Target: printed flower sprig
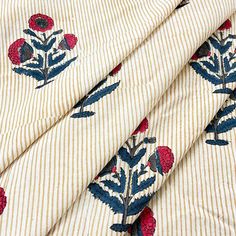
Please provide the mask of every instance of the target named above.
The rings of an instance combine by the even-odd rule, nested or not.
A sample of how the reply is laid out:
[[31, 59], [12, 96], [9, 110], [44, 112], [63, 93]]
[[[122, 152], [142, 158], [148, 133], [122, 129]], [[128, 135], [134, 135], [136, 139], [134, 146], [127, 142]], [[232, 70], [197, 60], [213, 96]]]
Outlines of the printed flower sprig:
[[[236, 38], [236, 35], [230, 34], [229, 30], [232, 26], [231, 20], [226, 20], [210, 38], [201, 46], [191, 58], [190, 65], [195, 71], [198, 74], [204, 79], [210, 82], [216, 86], [221, 86], [221, 88], [215, 89], [214, 93], [232, 94], [232, 89], [226, 86], [229, 84], [236, 82], [236, 49], [233, 49], [233, 42]], [[214, 51], [212, 50], [214, 47]], [[217, 53], [213, 52], [216, 51]]]
[[[27, 76], [35, 78], [38, 81], [43, 81], [43, 84], [35, 88], [40, 88], [44, 86], [53, 81], [53, 78], [60, 74], [63, 71], [74, 61], [77, 59], [77, 56], [64, 62], [63, 62], [66, 57], [66, 52], [72, 50], [77, 43], [77, 37], [73, 34], [64, 34], [61, 38], [60, 42], [56, 45], [57, 37], [62, 34], [63, 30], [58, 30], [51, 33], [47, 35], [46, 32], [52, 30], [54, 23], [53, 19], [47, 15], [41, 14], [36, 14], [31, 16], [29, 20], [29, 28], [22, 31], [31, 37], [30, 44], [24, 38], [20, 38], [11, 44], [8, 50], [8, 56], [12, 63], [18, 67], [13, 67], [13, 71], [19, 74], [23, 74]], [[37, 33], [41, 31], [41, 34]]]
[[[131, 136], [118, 151], [118, 152], [104, 168], [95, 178], [95, 180], [87, 187], [93, 196], [101, 201], [110, 207], [114, 214], [121, 214], [122, 218], [121, 222], [113, 224], [110, 228], [117, 232], [124, 232], [130, 229], [133, 231], [132, 226], [129, 222], [129, 217], [140, 213], [145, 207], [155, 192], [153, 188], [158, 173], [162, 175], [169, 173], [174, 163], [174, 156], [170, 148], [166, 146], [158, 146], [153, 153], [149, 157], [145, 165], [143, 159], [147, 151], [147, 145], [153, 145], [157, 142], [155, 137], [144, 137], [138, 142], [139, 135], [146, 132], [148, 128], [148, 120], [145, 118]], [[142, 233], [154, 232], [155, 228], [149, 228], [142, 225]], [[142, 234], [146, 236], [150, 234]]]

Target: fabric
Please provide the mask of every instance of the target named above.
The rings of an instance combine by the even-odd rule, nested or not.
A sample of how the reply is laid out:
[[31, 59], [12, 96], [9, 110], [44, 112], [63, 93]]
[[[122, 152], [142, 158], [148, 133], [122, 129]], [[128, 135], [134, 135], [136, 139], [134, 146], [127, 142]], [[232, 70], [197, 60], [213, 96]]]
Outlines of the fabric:
[[235, 149], [236, 125], [236, 27], [236, 0], [144, 1], [86, 1], [82, 0], [60, 1], [3, 0], [0, 9], [2, 13], [0, 31], [2, 53], [1, 64], [0, 161], [0, 235], [190, 235], [236, 235], [235, 191], [236, 179], [235, 173], [236, 163]]

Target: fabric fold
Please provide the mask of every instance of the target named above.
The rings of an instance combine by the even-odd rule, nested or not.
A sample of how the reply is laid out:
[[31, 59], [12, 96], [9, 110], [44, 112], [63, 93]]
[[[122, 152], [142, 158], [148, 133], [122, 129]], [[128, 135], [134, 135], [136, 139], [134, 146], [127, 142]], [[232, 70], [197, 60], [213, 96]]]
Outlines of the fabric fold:
[[[55, 1], [39, 2], [32, 8], [28, 8], [29, 0], [19, 1], [16, 6], [14, 1], [1, 4], [3, 15], [3, 26], [8, 22], [10, 28], [15, 29], [14, 38], [2, 26], [0, 35], [5, 39], [1, 48], [5, 48], [4, 57], [11, 59], [7, 63], [7, 70], [3, 74], [1, 89], [2, 99], [2, 111], [0, 115], [1, 123], [0, 166], [1, 173], [13, 161], [48, 130], [59, 120], [71, 110], [77, 101], [81, 99], [118, 64], [123, 60], [150, 35], [176, 7], [181, 0], [163, 1], [122, 1], [118, 3], [114, 1], [103, 3], [99, 1], [92, 3], [73, 1], [67, 2], [59, 1], [55, 6], [55, 11], [50, 11]], [[34, 32], [28, 28], [27, 22], [30, 16], [41, 11], [53, 15], [57, 21], [46, 15], [40, 14], [50, 19], [59, 30], [53, 32], [56, 36], [64, 30], [67, 38], [60, 42], [66, 42], [73, 39], [71, 35], [77, 35], [79, 42], [69, 49], [71, 58], [66, 63], [59, 66], [51, 74], [52, 80], [45, 86], [41, 87], [43, 80], [35, 69], [36, 64], [30, 66], [34, 69], [25, 69], [14, 65], [15, 59], [14, 50], [20, 49], [27, 53], [32, 53], [32, 48], [26, 40], [30, 40], [37, 50], [47, 50], [35, 40]], [[15, 22], [23, 22], [21, 16], [25, 22], [21, 28], [15, 26]], [[13, 43], [12, 42], [23, 35], [23, 29], [27, 39], [21, 38]], [[28, 9], [27, 15], [20, 15], [24, 8]], [[61, 12], [64, 21], [57, 17], [57, 12]], [[12, 9], [18, 9], [19, 14], [13, 15]], [[104, 23], [109, 19], [108, 27], [104, 27]], [[59, 41], [59, 49], [66, 50], [61, 45]], [[49, 125], [42, 121], [50, 119]], [[12, 95], [7, 97], [9, 89]], [[66, 68], [66, 74], [61, 72]], [[66, 33], [71, 30], [73, 34]], [[21, 40], [24, 45], [21, 48]], [[9, 71], [12, 66], [13, 72]], [[70, 18], [67, 12], [71, 13]]]

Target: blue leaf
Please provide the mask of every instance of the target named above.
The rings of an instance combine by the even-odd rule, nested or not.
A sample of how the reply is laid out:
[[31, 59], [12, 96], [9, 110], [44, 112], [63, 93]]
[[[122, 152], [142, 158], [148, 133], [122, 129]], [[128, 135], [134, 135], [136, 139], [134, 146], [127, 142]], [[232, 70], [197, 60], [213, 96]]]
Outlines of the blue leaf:
[[224, 146], [229, 144], [229, 142], [225, 140], [221, 140], [219, 139], [217, 140], [206, 140], [206, 143], [212, 145]]
[[221, 54], [223, 54], [227, 52], [232, 45], [232, 42], [230, 41], [225, 44], [226, 45], [221, 45], [220, 42], [219, 42], [215, 39], [212, 37], [209, 38], [209, 39], [214, 48], [218, 50], [220, 53]]
[[231, 94], [232, 92], [232, 90], [228, 88], [220, 88], [222, 89], [217, 89], [212, 93], [221, 94]]
[[56, 41], [56, 38], [55, 37], [53, 38], [48, 42], [50, 43], [44, 44], [42, 43], [33, 39], [31, 39], [31, 41], [35, 48], [42, 51], [47, 52], [50, 50]]
[[225, 109], [220, 109], [217, 114], [217, 117], [220, 118], [221, 118], [228, 115], [233, 112], [236, 108], [236, 103], [231, 105], [230, 105], [224, 108]]
[[54, 66], [54, 65], [59, 63], [60, 62], [65, 58], [66, 54], [65, 52], [59, 55], [54, 57], [54, 60], [53, 57], [52, 53], [49, 54], [48, 59], [48, 65], [49, 67]]
[[232, 69], [231, 68], [229, 61], [227, 57], [225, 57], [224, 60], [224, 68], [226, 72], [228, 72]]
[[120, 185], [111, 180], [102, 180], [101, 182], [107, 187], [114, 192], [119, 193], [123, 193], [122, 189]]
[[197, 74], [201, 75], [202, 77], [210, 82], [215, 85], [218, 85], [222, 83], [222, 81], [217, 77], [213, 75], [208, 73], [206, 69], [205, 69], [197, 62], [190, 62], [190, 64], [194, 70], [195, 70]]
[[33, 31], [29, 29], [26, 29], [22, 31], [24, 32], [24, 33], [34, 37], [38, 37], [37, 36]]
[[230, 118], [226, 120], [221, 122], [217, 127], [217, 132], [219, 133], [223, 133], [229, 131], [234, 128], [236, 128], [236, 118]]
[[120, 185], [123, 193], [125, 191], [126, 181], [126, 177], [125, 172], [123, 168], [120, 168], [121, 172], [120, 173]]
[[145, 195], [140, 198], [134, 200], [128, 207], [128, 211], [127, 216], [135, 215], [141, 212], [148, 203], [154, 194], [150, 194], [152, 195]]
[[236, 71], [233, 72], [229, 74], [228, 75], [227, 77], [226, 75], [225, 82], [228, 83], [236, 82]]
[[120, 184], [118, 184], [114, 182], [111, 180], [102, 180], [101, 182], [107, 187], [114, 192], [119, 193], [123, 193], [125, 191], [126, 177], [124, 170], [121, 167], [121, 173]]
[[31, 63], [25, 64], [23, 65], [30, 68], [34, 68], [32, 69], [37, 68], [39, 69], [43, 67], [43, 58], [39, 53], [38, 55], [38, 59], [36, 59], [37, 63]]
[[124, 207], [123, 205], [117, 197], [113, 196], [112, 196], [105, 190], [96, 183], [90, 183], [88, 187], [89, 191], [91, 192], [94, 197], [100, 200], [105, 204], [109, 206], [113, 211], [115, 214], [120, 213], [120, 214], [123, 213], [124, 209]]
[[13, 68], [13, 71], [19, 74], [23, 74], [27, 76], [29, 76], [34, 78], [38, 81], [44, 80], [44, 78], [43, 73], [38, 70], [33, 70], [21, 68], [20, 67], [18, 68]]
[[156, 179], [156, 177], [154, 176], [152, 177], [151, 177], [145, 180], [141, 181], [139, 185], [135, 188], [133, 190], [132, 194], [135, 194], [140, 192], [146, 189], [147, 189], [153, 185]]
[[89, 97], [86, 100], [83, 105], [86, 106], [90, 105], [96, 102], [105, 96], [109, 94], [116, 89], [119, 85], [120, 81], [118, 82], [117, 82], [100, 90], [93, 94]]
[[205, 131], [208, 133], [210, 133], [215, 132], [214, 125], [215, 124], [210, 124], [206, 127]]
[[125, 162], [130, 165], [130, 164], [132, 161], [132, 159], [126, 148], [122, 147], [121, 147], [118, 152], [119, 157], [120, 155], [121, 160]]
[[[131, 224], [114, 224], [109, 228], [116, 232], [125, 232], [133, 225]], [[135, 235], [138, 236], [143, 236], [141, 235]]]
[[75, 57], [71, 59], [63, 64], [60, 65], [51, 69], [48, 75], [48, 79], [51, 79], [59, 74], [67, 68], [71, 63], [77, 59], [77, 57]]
[[131, 168], [132, 168], [136, 165], [137, 165], [140, 160], [146, 152], [146, 148], [141, 149], [138, 153], [138, 154], [133, 157], [131, 157], [131, 156], [128, 152], [126, 148], [122, 147], [121, 147], [118, 152], [119, 155], [122, 161], [126, 162], [129, 166]]
[[214, 64], [211, 63], [207, 61], [200, 61], [207, 69], [215, 73], [216, 73], [220, 70], [219, 69], [218, 59], [217, 56], [215, 61], [212, 57], [212, 61]]

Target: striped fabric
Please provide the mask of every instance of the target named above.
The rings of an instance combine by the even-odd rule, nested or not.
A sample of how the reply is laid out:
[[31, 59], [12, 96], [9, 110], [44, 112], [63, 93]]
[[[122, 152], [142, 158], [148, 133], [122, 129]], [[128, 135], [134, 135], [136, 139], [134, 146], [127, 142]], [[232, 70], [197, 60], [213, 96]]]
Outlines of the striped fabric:
[[[214, 33], [225, 20], [229, 19], [232, 25], [222, 34], [236, 35], [236, 0], [192, 0], [182, 7], [176, 8], [180, 4], [181, 0], [91, 1], [78, 0], [65, 1], [1, 0], [0, 44], [2, 49], [0, 71], [1, 76], [0, 89], [1, 99], [0, 126], [0, 186], [4, 188], [7, 199], [7, 204], [0, 218], [0, 235], [119, 235], [130, 235], [126, 230], [113, 230], [112, 225], [122, 222], [124, 214], [112, 211], [111, 203], [106, 203], [87, 187], [104, 181], [106, 177], [99, 177], [99, 173], [115, 154], [118, 159], [120, 151], [133, 136], [136, 143], [140, 142], [145, 153], [140, 160], [139, 166], [148, 164], [147, 171], [138, 182], [152, 178], [153, 184], [136, 195], [131, 202], [148, 195], [152, 196], [148, 204], [156, 220], [155, 235], [236, 235], [235, 190], [236, 183], [235, 168], [235, 146], [236, 128], [219, 136], [225, 140], [230, 140], [227, 146], [208, 145], [205, 141], [214, 134], [203, 132], [221, 107], [234, 104], [229, 98], [229, 94], [214, 94], [215, 86], [194, 69], [190, 59], [197, 49]], [[62, 37], [57, 43], [55, 54], [64, 47], [69, 47], [66, 52], [65, 61], [78, 57], [50, 83], [38, 89], [40, 82], [25, 74], [17, 74], [11, 59], [8, 48], [16, 40], [23, 37], [30, 42], [32, 35], [25, 35], [22, 31], [29, 28], [28, 21], [33, 14], [41, 13], [52, 17], [54, 24], [53, 30], [63, 29]], [[152, 153], [160, 147], [169, 147], [174, 157], [174, 162], [167, 174], [164, 167], [154, 173], [150, 168]], [[130, 168], [119, 158], [112, 173], [116, 173], [123, 168], [127, 181]], [[88, 92], [105, 78], [107, 79], [99, 98]], [[141, 211], [128, 215], [126, 223], [131, 231], [132, 226]], [[73, 49], [64, 34], [74, 34], [79, 41]], [[132, 133], [146, 116], [148, 127], [136, 134]], [[233, 54], [236, 47], [236, 40], [233, 36], [229, 51]], [[227, 88], [233, 91], [235, 84], [232, 76], [232, 83], [227, 84]], [[121, 66], [119, 71], [111, 72], [120, 62]], [[78, 101], [85, 101], [83, 113]], [[220, 56], [219, 52], [213, 48], [212, 55]], [[107, 88], [118, 86], [105, 94]], [[146, 137], [155, 137], [155, 140], [147, 141]], [[121, 197], [113, 191], [110, 196]], [[235, 110], [228, 118], [236, 116]], [[107, 185], [103, 190], [109, 190]]]

